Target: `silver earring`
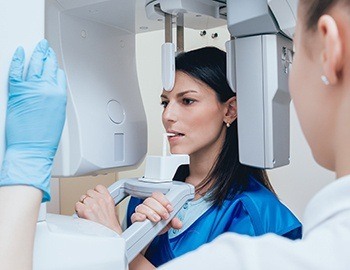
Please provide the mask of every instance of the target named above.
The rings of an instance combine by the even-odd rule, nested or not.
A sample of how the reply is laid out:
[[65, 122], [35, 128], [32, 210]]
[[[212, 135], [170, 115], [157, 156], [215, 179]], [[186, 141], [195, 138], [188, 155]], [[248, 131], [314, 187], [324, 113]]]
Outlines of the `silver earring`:
[[230, 123], [228, 121], [226, 124], [227, 129], [228, 128], [230, 127]]
[[326, 84], [326, 86], [330, 84], [329, 80], [328, 79], [324, 74], [323, 76], [322, 74], [321, 79], [324, 84], [325, 86]]

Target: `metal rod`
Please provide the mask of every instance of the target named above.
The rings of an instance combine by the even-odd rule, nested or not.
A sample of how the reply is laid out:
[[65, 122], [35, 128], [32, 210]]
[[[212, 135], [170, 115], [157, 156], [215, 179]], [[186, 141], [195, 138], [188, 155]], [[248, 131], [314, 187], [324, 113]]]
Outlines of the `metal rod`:
[[177, 52], [179, 53], [184, 51], [184, 15], [183, 13], [179, 13], [177, 16], [177, 36]]
[[172, 43], [173, 41], [173, 34], [172, 23], [173, 15], [165, 13], [165, 42], [168, 43]]

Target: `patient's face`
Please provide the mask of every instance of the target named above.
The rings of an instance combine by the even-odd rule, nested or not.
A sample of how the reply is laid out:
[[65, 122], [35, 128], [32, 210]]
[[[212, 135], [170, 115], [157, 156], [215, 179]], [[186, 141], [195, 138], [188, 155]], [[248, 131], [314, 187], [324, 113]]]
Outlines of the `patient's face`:
[[177, 135], [169, 138], [170, 150], [172, 154], [189, 154], [192, 158], [196, 155], [209, 155], [218, 154], [221, 149], [225, 137], [226, 127], [223, 122], [225, 113], [225, 106], [219, 102], [214, 91], [205, 84], [182, 72], [176, 72], [175, 84], [173, 90], [169, 92], [163, 91], [161, 98], [162, 105], [165, 107], [162, 116], [163, 124], [167, 132], [176, 134]]

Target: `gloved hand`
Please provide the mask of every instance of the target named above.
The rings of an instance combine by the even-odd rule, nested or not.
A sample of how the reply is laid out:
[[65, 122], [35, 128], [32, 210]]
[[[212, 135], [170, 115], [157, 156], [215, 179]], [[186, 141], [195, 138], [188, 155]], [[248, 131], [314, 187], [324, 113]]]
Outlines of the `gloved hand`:
[[55, 154], [58, 146], [65, 120], [66, 98], [66, 80], [64, 72], [59, 69], [55, 53], [49, 46], [47, 40], [42, 40], [36, 47], [31, 58], [25, 80], [24, 78], [24, 69], [25, 57], [23, 48], [19, 47], [16, 51], [13, 57], [10, 68], [9, 77], [9, 92], [6, 121], [6, 150], [0, 175], [0, 186], [19, 185], [26, 185], [35, 187], [43, 191], [43, 202], [50, 200], [50, 186], [51, 170]]

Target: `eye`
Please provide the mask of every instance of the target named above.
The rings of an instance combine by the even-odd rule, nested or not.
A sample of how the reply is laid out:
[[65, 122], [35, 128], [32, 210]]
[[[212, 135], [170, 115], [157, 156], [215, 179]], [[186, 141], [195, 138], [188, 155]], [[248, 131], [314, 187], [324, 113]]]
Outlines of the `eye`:
[[184, 98], [182, 101], [184, 105], [190, 105], [196, 101], [193, 100], [188, 98]]
[[166, 108], [168, 104], [168, 102], [166, 101], [161, 101], [160, 105], [164, 108]]

